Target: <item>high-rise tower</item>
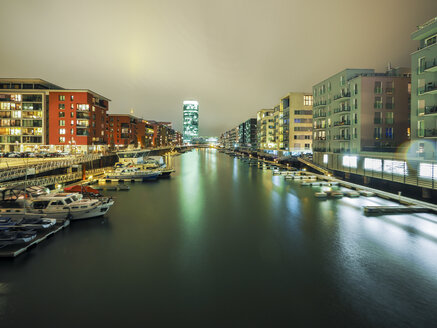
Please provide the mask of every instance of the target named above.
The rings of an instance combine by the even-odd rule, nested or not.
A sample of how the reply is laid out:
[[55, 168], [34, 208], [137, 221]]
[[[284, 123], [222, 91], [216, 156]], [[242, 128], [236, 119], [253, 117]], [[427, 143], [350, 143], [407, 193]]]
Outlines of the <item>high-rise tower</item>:
[[184, 101], [183, 104], [183, 143], [191, 143], [192, 138], [196, 138], [199, 136], [198, 129], [198, 117], [199, 105], [197, 101]]

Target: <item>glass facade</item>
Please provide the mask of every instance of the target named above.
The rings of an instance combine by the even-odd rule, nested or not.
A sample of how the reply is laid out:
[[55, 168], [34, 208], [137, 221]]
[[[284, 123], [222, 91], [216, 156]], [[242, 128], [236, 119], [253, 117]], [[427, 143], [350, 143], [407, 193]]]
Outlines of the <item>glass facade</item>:
[[193, 138], [198, 138], [199, 136], [198, 128], [199, 116], [198, 111], [199, 113], [199, 105], [197, 101], [184, 101], [183, 104], [183, 143], [190, 143]]

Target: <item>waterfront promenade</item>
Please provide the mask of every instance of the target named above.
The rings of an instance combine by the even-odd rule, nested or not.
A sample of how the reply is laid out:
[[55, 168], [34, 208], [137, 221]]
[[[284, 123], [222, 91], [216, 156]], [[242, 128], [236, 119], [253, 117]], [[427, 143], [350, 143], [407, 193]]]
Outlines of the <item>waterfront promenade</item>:
[[150, 326], [322, 327], [433, 327], [437, 319], [434, 308], [437, 303], [437, 265], [434, 255], [437, 251], [436, 216], [431, 214], [364, 216], [362, 206], [395, 204], [388, 200], [376, 197], [317, 200], [313, 189], [272, 174], [272, 170], [262, 170], [212, 149], [190, 151], [175, 158], [175, 173], [172, 178], [154, 183], [132, 184], [130, 192], [106, 192], [117, 200], [105, 218], [75, 222], [52, 238], [14, 261], [0, 262], [1, 278], [0, 321], [8, 327], [18, 327], [34, 323], [49, 326], [62, 322], [64, 327], [91, 326], [134, 326], [139, 324]]

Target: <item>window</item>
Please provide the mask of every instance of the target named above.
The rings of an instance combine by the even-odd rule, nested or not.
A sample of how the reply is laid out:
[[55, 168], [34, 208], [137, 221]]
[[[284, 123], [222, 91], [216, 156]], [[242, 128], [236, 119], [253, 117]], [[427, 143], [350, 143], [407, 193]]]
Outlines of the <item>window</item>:
[[89, 110], [89, 104], [77, 104], [77, 109], [80, 110]]
[[356, 99], [354, 99], [354, 109], [358, 109], [358, 100]]
[[374, 124], [382, 124], [382, 112], [375, 112], [374, 115]]
[[408, 168], [406, 162], [402, 161], [388, 160], [384, 160], [384, 172], [386, 173], [398, 175], [408, 175]]
[[59, 95], [59, 101], [65, 101], [65, 95]]
[[74, 101], [74, 96], [72, 94], [70, 97], [70, 101]]
[[59, 104], [58, 107], [60, 109], [65, 109], [65, 104]]
[[341, 76], [340, 79], [340, 84], [341, 86], [345, 85], [345, 80], [344, 76]]
[[60, 130], [59, 128], [59, 134], [64, 135], [65, 135], [66, 131], [65, 128], [61, 128]]
[[331, 90], [331, 83], [329, 80], [328, 85], [328, 92], [332, 91]]
[[354, 127], [352, 130], [352, 135], [355, 140], [357, 137], [357, 128]]
[[72, 136], [73, 134], [74, 136], [74, 128], [71, 128], [70, 132]]
[[70, 104], [70, 109], [74, 109], [74, 104], [72, 104], [74, 103]]
[[384, 123], [389, 124], [394, 124], [394, 113], [392, 112], [386, 112], [386, 117], [385, 121], [387, 121]]
[[385, 137], [388, 139], [393, 139], [393, 128], [391, 127], [387, 128], [385, 130]]
[[59, 142], [61, 143], [65, 143], [65, 137], [59, 137]]
[[323, 157], [323, 162], [324, 164], [328, 164], [328, 154], [324, 154]]
[[59, 117], [61, 118], [65, 117], [65, 112], [59, 112]]
[[387, 94], [392, 94], [394, 90], [393, 81], [387, 81], [386, 84], [385, 90]]
[[358, 93], [358, 86], [356, 82], [354, 85], [354, 94], [357, 95]]
[[369, 158], [365, 158], [364, 163], [364, 169], [373, 171], [380, 172], [382, 171], [382, 160], [380, 159]]
[[383, 106], [382, 101], [382, 97], [380, 96], [375, 96], [374, 101], [375, 101], [374, 104], [374, 108], [379, 109], [381, 109], [383, 107], [382, 104]]
[[305, 143], [307, 144], [305, 144], [305, 149], [310, 149], [310, 144]]
[[74, 112], [71, 112], [70, 115], [71, 118], [74, 118]]
[[378, 140], [379, 139], [381, 139], [382, 129], [381, 127], [375, 127], [374, 130], [374, 138]]
[[343, 156], [342, 162], [344, 167], [348, 167], [355, 168], [357, 167], [357, 156]]
[[382, 82], [380, 81], [375, 81], [374, 92], [374, 93], [379, 94], [383, 93], [382, 92]]
[[421, 163], [420, 162], [419, 169], [419, 176], [423, 178], [427, 178], [437, 180], [437, 164]]
[[313, 99], [311, 95], [305, 95], [304, 98], [304, 106], [312, 106], [313, 104]]
[[394, 97], [392, 96], [387, 96], [386, 99], [386, 109], [393, 109], [394, 107]]
[[65, 120], [59, 120], [59, 126], [65, 126]]
[[421, 120], [419, 121], [418, 122], [418, 127], [417, 134], [418, 132], [418, 137], [424, 137], [424, 122], [425, 121]]

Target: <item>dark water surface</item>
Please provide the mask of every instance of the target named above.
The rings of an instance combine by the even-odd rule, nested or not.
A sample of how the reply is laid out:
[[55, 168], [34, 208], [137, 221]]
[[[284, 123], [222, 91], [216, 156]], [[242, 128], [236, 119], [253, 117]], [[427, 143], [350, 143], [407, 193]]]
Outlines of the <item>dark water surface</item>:
[[313, 198], [314, 190], [258, 169], [213, 150], [197, 150], [175, 158], [177, 173], [170, 179], [152, 183], [132, 185], [130, 192], [113, 192], [116, 203], [105, 218], [72, 223], [69, 228], [13, 261], [0, 261], [0, 327], [161, 327], [384, 327], [437, 327], [437, 219], [430, 215], [364, 217], [360, 206], [366, 204], [390, 204], [385, 200], [374, 198], [346, 199], [321, 201]]

